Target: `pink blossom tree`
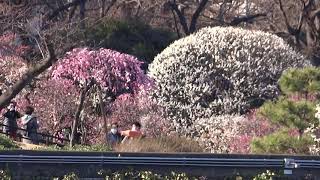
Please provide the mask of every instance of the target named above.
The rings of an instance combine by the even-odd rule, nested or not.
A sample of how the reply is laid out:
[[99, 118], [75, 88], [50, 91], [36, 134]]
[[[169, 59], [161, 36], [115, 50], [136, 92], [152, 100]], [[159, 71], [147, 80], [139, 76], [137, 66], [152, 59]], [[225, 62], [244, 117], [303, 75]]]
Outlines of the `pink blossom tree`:
[[77, 48], [67, 53], [65, 57], [58, 61], [58, 62], [53, 68], [52, 76], [54, 80], [65, 80], [65, 82], [70, 82], [78, 86], [80, 90], [79, 104], [76, 111], [72, 127], [72, 132], [70, 142], [71, 147], [74, 143], [74, 139], [77, 129], [81, 112], [83, 109], [84, 102], [87, 95], [94, 90], [97, 94], [99, 104], [101, 112], [104, 118], [104, 133], [107, 133], [107, 124], [105, 116], [106, 115], [104, 102], [108, 100], [110, 103], [120, 95], [126, 93], [138, 93], [150, 87], [151, 83], [149, 79], [140, 68], [142, 62], [135, 57], [127, 54], [124, 54], [108, 49], [91, 50], [87, 48]]

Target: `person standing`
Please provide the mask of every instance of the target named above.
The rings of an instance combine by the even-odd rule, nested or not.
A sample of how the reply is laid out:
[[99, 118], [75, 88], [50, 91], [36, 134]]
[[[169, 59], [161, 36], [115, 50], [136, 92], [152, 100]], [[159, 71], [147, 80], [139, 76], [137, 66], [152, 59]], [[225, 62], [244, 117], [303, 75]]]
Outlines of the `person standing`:
[[26, 129], [26, 131], [24, 133], [24, 137], [26, 137], [29, 141], [27, 141], [28, 143], [31, 141], [32, 144], [38, 144], [38, 136], [37, 132], [38, 128], [37, 118], [33, 115], [34, 109], [33, 107], [29, 106], [27, 106], [25, 110], [25, 114], [22, 118], [22, 124], [24, 129]]
[[9, 137], [15, 140], [16, 139], [18, 126], [17, 123], [17, 119], [21, 117], [21, 115], [16, 109], [16, 103], [14, 102], [10, 102], [9, 107], [8, 105], [8, 109], [3, 115], [4, 119], [3, 124], [4, 124], [3, 128], [3, 132], [8, 135], [9, 135]]

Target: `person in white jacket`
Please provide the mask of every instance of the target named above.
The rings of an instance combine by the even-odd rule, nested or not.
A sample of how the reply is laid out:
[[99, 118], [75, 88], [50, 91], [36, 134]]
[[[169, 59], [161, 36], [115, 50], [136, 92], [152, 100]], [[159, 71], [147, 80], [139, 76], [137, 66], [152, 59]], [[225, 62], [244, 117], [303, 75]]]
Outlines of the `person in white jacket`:
[[22, 122], [23, 129], [26, 129], [26, 131], [24, 131], [24, 137], [26, 137], [29, 141], [30, 143], [30, 140], [32, 144], [38, 144], [38, 136], [37, 132], [38, 128], [37, 118], [33, 115], [34, 109], [33, 107], [29, 106], [27, 106], [25, 110], [25, 115], [21, 118]]

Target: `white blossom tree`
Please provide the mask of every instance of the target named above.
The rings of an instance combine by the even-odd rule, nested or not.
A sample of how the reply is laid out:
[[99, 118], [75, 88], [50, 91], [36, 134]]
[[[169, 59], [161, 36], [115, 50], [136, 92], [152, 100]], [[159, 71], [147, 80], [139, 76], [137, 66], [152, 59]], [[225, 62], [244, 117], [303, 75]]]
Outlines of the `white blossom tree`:
[[215, 27], [213, 28], [203, 28], [196, 33], [176, 41], [159, 54], [149, 68], [149, 74], [155, 81], [156, 88], [153, 94], [159, 105], [166, 109], [166, 115], [172, 119], [174, 124], [178, 129], [182, 127], [191, 127], [197, 120], [225, 114], [243, 114], [251, 108], [259, 106], [267, 99], [272, 99], [278, 96], [280, 92], [278, 87], [277, 82], [284, 70], [290, 67], [301, 67], [309, 65], [303, 56], [296, 52], [280, 38], [274, 35], [260, 31], [246, 30], [238, 28], [228, 27]]

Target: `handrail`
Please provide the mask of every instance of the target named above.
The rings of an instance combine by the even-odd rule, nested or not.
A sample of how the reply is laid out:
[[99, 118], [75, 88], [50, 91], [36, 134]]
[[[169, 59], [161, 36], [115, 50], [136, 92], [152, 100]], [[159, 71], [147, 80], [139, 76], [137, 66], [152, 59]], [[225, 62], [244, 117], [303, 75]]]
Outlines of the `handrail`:
[[[69, 142], [70, 141], [69, 139], [57, 137], [52, 135], [38, 132], [35, 134], [39, 135], [43, 136], [43, 137], [55, 139], [57, 140]], [[0, 123], [0, 127], [10, 127], [10, 126]], [[27, 130], [22, 128], [16, 127], [17, 130], [25, 131], [26, 132]], [[23, 136], [20, 138], [25, 139], [31, 140], [31, 139], [27, 137], [23, 137]], [[61, 145], [60, 143], [56, 143], [52, 142], [49, 144], [57, 144]], [[1, 135], [2, 134], [6, 134], [6, 133], [0, 130]]]

